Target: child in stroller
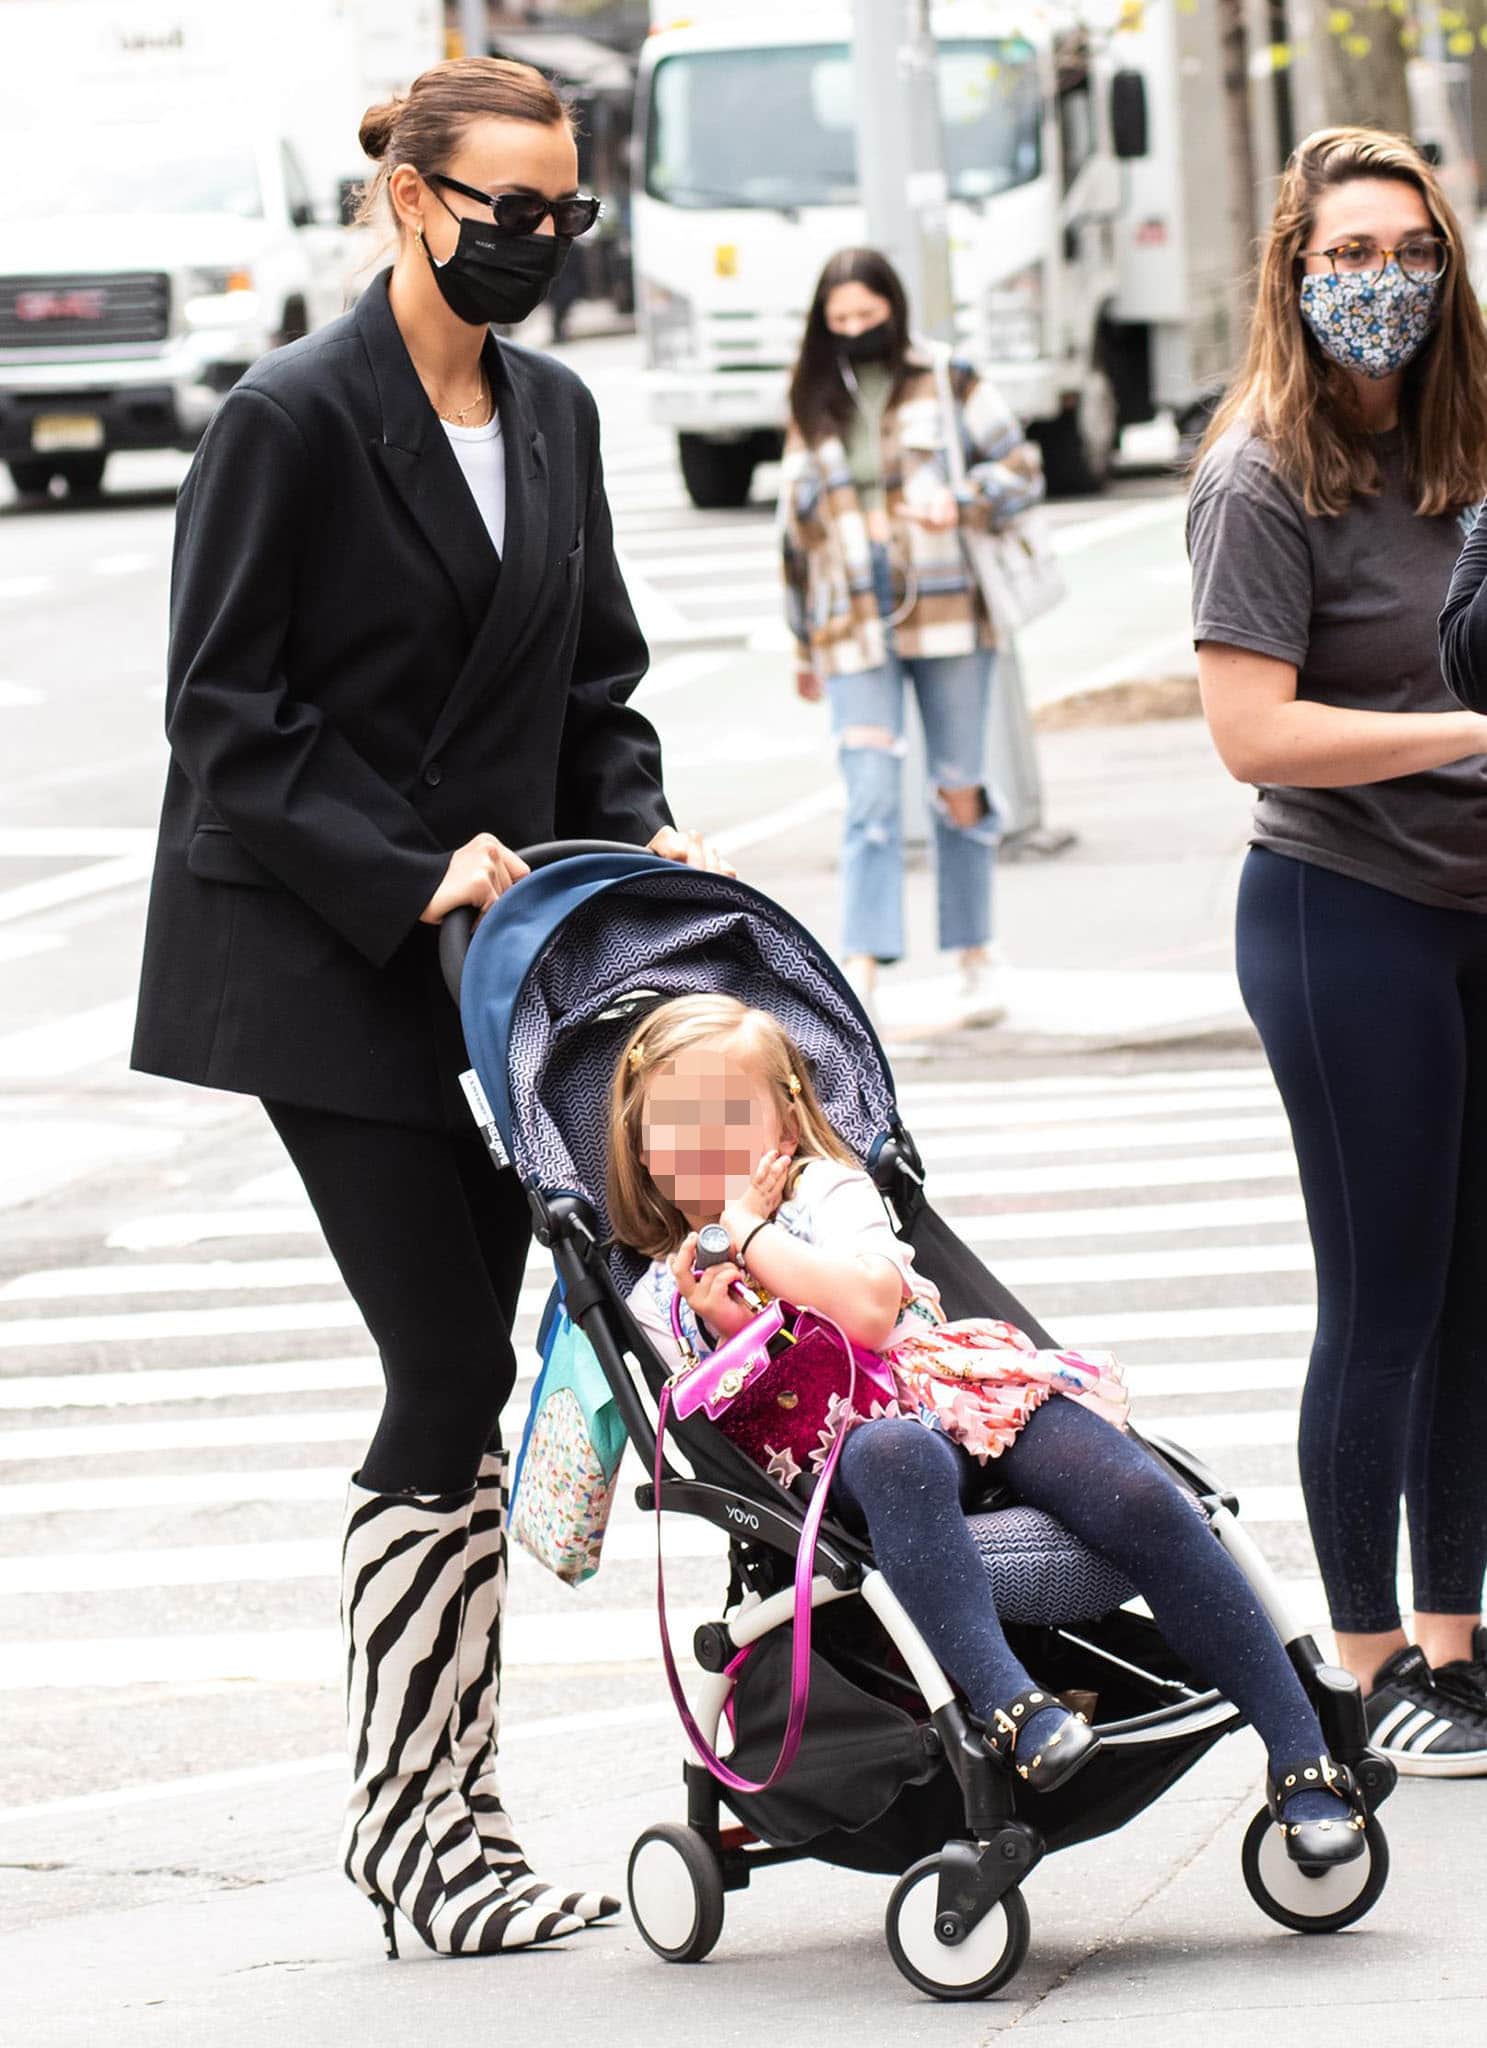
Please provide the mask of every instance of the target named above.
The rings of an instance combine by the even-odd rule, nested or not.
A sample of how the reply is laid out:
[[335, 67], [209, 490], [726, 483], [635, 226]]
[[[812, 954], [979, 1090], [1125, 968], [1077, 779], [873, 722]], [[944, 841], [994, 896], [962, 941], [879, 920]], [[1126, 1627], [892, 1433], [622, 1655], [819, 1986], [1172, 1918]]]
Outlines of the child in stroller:
[[[1388, 1882], [1388, 1845], [1377, 1816], [1396, 1774], [1369, 1746], [1357, 1681], [1326, 1663], [1238, 1518], [1238, 1501], [1179, 1445], [1122, 1434], [1120, 1378], [1106, 1361], [1066, 1355], [934, 1208], [880, 1045], [828, 956], [782, 906], [735, 878], [677, 869], [631, 847], [572, 842], [523, 850], [532, 873], [480, 921], [446, 920], [440, 948], [473, 1063], [466, 1089], [496, 1159], [522, 1174], [539, 1240], [550, 1248], [569, 1317], [591, 1343], [630, 1440], [657, 1478], [639, 1491], [642, 1506], [706, 1521], [729, 1536], [729, 1580], [720, 1618], [698, 1627], [692, 1648], [702, 1675], [684, 1712], [695, 1754], [732, 1729], [725, 1774], [685, 1761], [686, 1821], [660, 1820], [639, 1834], [629, 1860], [629, 1901], [639, 1933], [668, 1962], [700, 1963], [722, 1935], [726, 1893], [747, 1889], [757, 1871], [803, 1858], [891, 1877], [887, 1946], [901, 1974], [934, 1998], [981, 1998], [1009, 1983], [1028, 1951], [1026, 1879], [1042, 1857], [1125, 1826], [1249, 1716], [1260, 1726], [1281, 1781], [1245, 1831], [1241, 1862], [1248, 1893], [1270, 1918], [1301, 1932], [1333, 1932], [1363, 1918]], [[728, 1214], [739, 1259], [790, 1300], [815, 1299], [902, 1366], [899, 1407], [838, 1436], [869, 1542], [836, 1511], [848, 1489], [834, 1484], [820, 1529], [805, 1475], [782, 1486], [700, 1413], [657, 1431], [677, 1357], [664, 1305], [726, 1325], [725, 1287], [695, 1278], [683, 1248], [700, 1220]], [[1059, 1704], [1018, 1750], [998, 1721], [1035, 1675]], [[1000, 1475], [1130, 1562], [1124, 1574], [1052, 1516], [997, 1492]], [[673, 1002], [706, 991], [742, 999], [693, 1017], [665, 1058]], [[942, 1337], [974, 1368], [947, 1398]], [[794, 1759], [757, 1795], [740, 1788], [760, 1779], [800, 1728]], [[803, 1590], [815, 1625], [808, 1647], [798, 1626]], [[1161, 1625], [1133, 1607], [1137, 1577]], [[1091, 1713], [1090, 1730], [1065, 1720], [1065, 1704]], [[927, 1406], [962, 1425], [924, 1428]], [[1048, 1701], [1009, 1719], [1022, 1732]]]
[[[876, 1188], [823, 1116], [804, 1059], [774, 1016], [723, 994], [667, 1001], [643, 1019], [622, 1054], [614, 1086], [608, 1211], [616, 1237], [652, 1260], [627, 1304], [657, 1351], [679, 1368], [671, 1305], [700, 1353], [744, 1327], [753, 1312], [733, 1291], [742, 1280], [768, 1295], [829, 1313], [853, 1342], [886, 1355], [895, 1372], [897, 1410], [850, 1423], [838, 1470], [845, 1503], [865, 1522], [877, 1566], [985, 1727], [984, 1743], [1036, 1791], [1052, 1791], [1082, 1769], [1100, 1745], [1084, 1718], [1039, 1686], [1009, 1647], [964, 1516], [990, 1458], [1017, 1499], [1044, 1510], [1121, 1569], [1145, 1597], [1166, 1641], [1239, 1707], [1260, 1733], [1270, 1759], [1269, 1797], [1293, 1862], [1317, 1869], [1360, 1856], [1366, 1815], [1349, 1772], [1330, 1758], [1316, 1714], [1253, 1590], [1179, 1487], [1124, 1426], [1125, 1394], [1113, 1360], [1040, 1350], [1010, 1325], [982, 1318], [946, 1325], [934, 1284], [914, 1271], [914, 1253], [895, 1236]], [[694, 1270], [698, 1229], [720, 1221], [734, 1253], [726, 1262]]]

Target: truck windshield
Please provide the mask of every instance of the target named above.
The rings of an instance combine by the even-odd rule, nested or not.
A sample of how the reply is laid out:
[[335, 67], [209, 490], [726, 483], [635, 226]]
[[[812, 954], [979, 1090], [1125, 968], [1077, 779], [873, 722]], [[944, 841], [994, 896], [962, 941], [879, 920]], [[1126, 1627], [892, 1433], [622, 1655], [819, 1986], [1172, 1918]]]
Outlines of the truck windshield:
[[0, 219], [34, 218], [39, 210], [49, 216], [214, 213], [257, 219], [264, 210], [254, 152], [204, 137], [197, 141], [163, 136], [143, 127], [74, 131], [60, 147], [55, 136], [39, 139], [22, 159], [36, 176], [0, 184]]
[[[652, 75], [646, 132], [646, 191], [653, 197], [678, 206], [787, 208], [849, 203], [857, 199], [853, 64], [846, 46], [805, 45], [678, 53], [658, 61]], [[953, 197], [979, 200], [1037, 178], [1041, 168], [1041, 100], [1034, 48], [1016, 38], [941, 42], [939, 82], [946, 165]]]

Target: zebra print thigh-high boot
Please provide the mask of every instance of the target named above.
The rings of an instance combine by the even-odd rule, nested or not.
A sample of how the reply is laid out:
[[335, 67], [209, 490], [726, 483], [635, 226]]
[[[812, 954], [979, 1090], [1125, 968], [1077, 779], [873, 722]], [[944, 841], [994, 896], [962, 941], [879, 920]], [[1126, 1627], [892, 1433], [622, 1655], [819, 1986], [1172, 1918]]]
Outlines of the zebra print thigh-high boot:
[[509, 1499], [509, 1455], [488, 1451], [480, 1465], [466, 1561], [466, 1598], [452, 1739], [455, 1775], [474, 1820], [489, 1867], [523, 1902], [536, 1909], [575, 1915], [583, 1922], [600, 1921], [620, 1911], [620, 1899], [594, 1891], [565, 1891], [533, 1875], [504, 1807], [497, 1777], [501, 1668], [501, 1632], [507, 1581], [507, 1511]]
[[348, 1735], [354, 1773], [341, 1842], [347, 1877], [379, 1908], [390, 1957], [397, 1954], [394, 1908], [407, 1919], [430, 1949], [445, 1955], [493, 1954], [578, 1931], [580, 1920], [521, 1902], [490, 1870], [452, 1767], [451, 1740], [468, 1539], [475, 1491], [430, 1497], [372, 1494], [353, 1482], [349, 1488], [342, 1560], [342, 1618], [347, 1664]]

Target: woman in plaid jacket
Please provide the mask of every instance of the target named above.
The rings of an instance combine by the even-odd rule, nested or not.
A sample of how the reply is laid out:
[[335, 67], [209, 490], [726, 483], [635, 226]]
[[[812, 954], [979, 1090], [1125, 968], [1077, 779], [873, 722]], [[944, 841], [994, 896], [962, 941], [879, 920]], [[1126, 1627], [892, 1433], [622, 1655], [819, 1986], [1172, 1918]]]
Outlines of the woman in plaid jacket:
[[1044, 495], [1040, 456], [993, 387], [960, 361], [950, 371], [966, 463], [968, 495], [959, 503], [947, 483], [946, 430], [932, 356], [911, 340], [904, 286], [888, 260], [875, 250], [853, 247], [831, 257], [818, 282], [793, 378], [781, 500], [787, 615], [797, 646], [797, 688], [802, 698], [828, 698], [847, 797], [843, 843], [844, 955], [848, 976], [870, 1005], [877, 968], [904, 955], [902, 773], [905, 685], [913, 684], [923, 725], [935, 837], [940, 947], [959, 952], [966, 1002], [983, 1021], [1001, 1015], [991, 968], [992, 888], [999, 820], [984, 780], [984, 746], [997, 635], [959, 544], [960, 525], [1000, 526]]

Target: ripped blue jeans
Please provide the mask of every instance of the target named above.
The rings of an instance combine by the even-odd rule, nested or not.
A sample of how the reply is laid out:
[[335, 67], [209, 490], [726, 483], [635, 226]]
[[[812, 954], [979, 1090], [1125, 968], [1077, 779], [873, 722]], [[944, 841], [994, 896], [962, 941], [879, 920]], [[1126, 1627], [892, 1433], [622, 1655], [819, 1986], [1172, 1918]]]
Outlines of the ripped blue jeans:
[[[985, 780], [984, 751], [995, 656], [989, 649], [952, 657], [902, 658], [891, 648], [882, 668], [829, 678], [830, 715], [847, 792], [842, 852], [844, 956], [869, 955], [886, 964], [905, 955], [902, 792], [906, 685], [914, 688], [923, 729], [935, 847], [939, 947], [956, 951], [988, 944], [992, 935], [992, 894], [999, 821]], [[943, 791], [981, 791], [982, 815], [965, 825], [954, 822]], [[887, 612], [886, 563], [874, 549], [881, 609]]]

